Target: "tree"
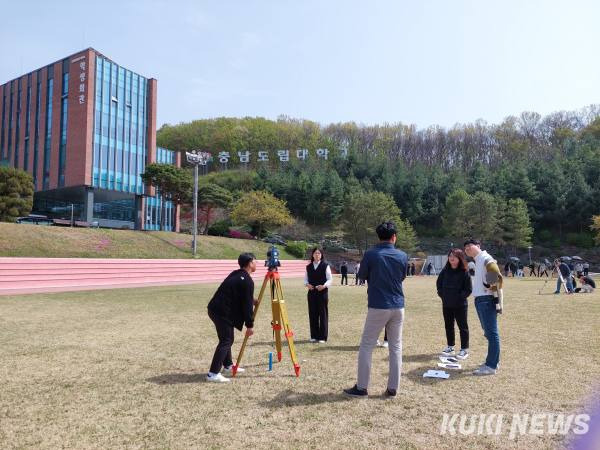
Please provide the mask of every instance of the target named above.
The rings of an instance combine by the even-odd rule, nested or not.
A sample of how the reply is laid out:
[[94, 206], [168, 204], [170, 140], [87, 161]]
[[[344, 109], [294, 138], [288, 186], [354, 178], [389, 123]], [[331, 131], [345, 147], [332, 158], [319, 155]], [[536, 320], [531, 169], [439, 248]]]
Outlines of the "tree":
[[33, 204], [33, 197], [34, 189], [32, 177], [27, 172], [17, 169], [5, 167], [0, 167], [0, 221], [14, 222], [19, 216], [27, 216], [31, 211]]
[[501, 239], [505, 244], [518, 248], [524, 248], [531, 245], [531, 239], [533, 232], [530, 222], [526, 202], [518, 197], [517, 199], [509, 199], [502, 211], [499, 225], [502, 230]]
[[468, 217], [465, 223], [465, 228], [470, 236], [485, 240], [496, 240], [499, 229], [498, 218], [498, 211], [497, 200], [490, 193], [478, 191], [471, 196], [467, 208], [467, 213]]
[[469, 207], [471, 203], [471, 196], [463, 189], [457, 189], [447, 196], [443, 216], [443, 223], [446, 230], [452, 237], [465, 238], [467, 237], [467, 226], [470, 216]]
[[227, 208], [231, 205], [233, 198], [230, 192], [215, 184], [209, 183], [207, 184], [202, 184], [198, 190], [198, 205], [203, 217], [205, 218], [204, 227], [204, 234], [207, 233], [212, 217], [213, 210], [217, 208]]
[[370, 192], [358, 191], [350, 194], [347, 200], [342, 223], [349, 240], [355, 244], [361, 253], [372, 243], [376, 241], [375, 228], [384, 221], [391, 221], [395, 223], [398, 231], [396, 245], [408, 252], [413, 251], [416, 246], [416, 235], [410, 223], [402, 219], [400, 210], [390, 195], [374, 191]]
[[253, 191], [243, 195], [232, 210], [231, 217], [234, 223], [241, 225], [248, 225], [257, 228], [257, 237], [261, 237], [263, 230], [268, 227], [289, 225], [293, 223], [293, 219], [286, 205], [285, 201], [278, 199], [271, 194], [265, 191]]
[[600, 215], [597, 215], [592, 217], [592, 224], [589, 228], [597, 232], [596, 236], [595, 237], [596, 244], [600, 245]]
[[152, 163], [146, 166], [145, 171], [141, 176], [143, 182], [156, 188], [161, 198], [162, 208], [160, 222], [160, 228], [164, 231], [164, 222], [166, 205], [166, 201], [170, 200], [177, 204], [181, 204], [184, 201], [189, 201], [193, 189], [193, 185], [190, 172], [169, 164]]

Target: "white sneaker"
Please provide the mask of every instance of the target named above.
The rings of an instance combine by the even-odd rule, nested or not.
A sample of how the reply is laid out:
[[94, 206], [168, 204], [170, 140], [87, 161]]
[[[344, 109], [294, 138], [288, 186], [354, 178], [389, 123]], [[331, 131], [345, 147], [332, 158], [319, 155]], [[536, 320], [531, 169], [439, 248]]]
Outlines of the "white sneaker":
[[215, 375], [213, 375], [209, 373], [208, 375], [207, 373], [206, 379], [208, 382], [227, 383], [231, 381], [231, 380], [225, 377], [221, 374], [219, 373]]
[[[228, 375], [232, 375], [233, 373], [233, 364], [232, 366], [223, 368], [223, 372]], [[242, 367], [238, 367], [237, 369], [237, 373], [245, 372], [245, 369]]]
[[327, 342], [324, 340], [319, 340], [318, 343], [323, 344]]
[[457, 359], [464, 360], [468, 358], [469, 354], [469, 353], [468, 349], [461, 349], [457, 355], [456, 356]]
[[441, 354], [444, 356], [454, 356], [455, 352], [454, 353], [454, 348], [451, 346], [449, 346], [442, 350]]
[[312, 343], [316, 343], [317, 341], [317, 339], [311, 338], [310, 341]]
[[384, 341], [382, 345], [383, 348], [388, 348], [389, 346], [388, 341]]

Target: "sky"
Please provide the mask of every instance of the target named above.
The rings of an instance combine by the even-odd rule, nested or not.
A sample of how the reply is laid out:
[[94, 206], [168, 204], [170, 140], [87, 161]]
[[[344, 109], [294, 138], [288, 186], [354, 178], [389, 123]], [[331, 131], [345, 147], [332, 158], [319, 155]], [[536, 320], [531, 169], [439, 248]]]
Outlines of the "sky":
[[158, 81], [158, 126], [208, 118], [257, 116], [275, 119], [281, 115], [312, 120], [324, 124], [351, 121], [363, 124], [406, 123], [423, 128], [434, 124], [448, 127], [481, 119], [493, 124], [524, 111], [536, 111], [543, 115], [560, 110], [575, 110], [600, 101], [600, 2], [593, 0], [518, 0], [488, 1], [446, 0], [379, 1], [331, 0], [214, 1], [172, 0], [104, 0], [100, 2], [56, 0], [0, 0], [3, 18], [0, 30], [0, 84], [90, 46], [124, 67]]

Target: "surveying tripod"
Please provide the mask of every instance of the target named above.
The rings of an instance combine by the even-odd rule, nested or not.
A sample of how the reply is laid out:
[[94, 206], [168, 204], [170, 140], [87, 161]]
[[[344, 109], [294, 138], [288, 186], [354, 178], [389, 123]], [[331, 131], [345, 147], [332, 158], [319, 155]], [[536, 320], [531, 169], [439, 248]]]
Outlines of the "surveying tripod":
[[[281, 330], [283, 329], [288, 345], [296, 377], [300, 375], [300, 366], [297, 360], [293, 338], [294, 334], [290, 326], [279, 275], [276, 267], [269, 267], [268, 271], [263, 282], [253, 314], [253, 320], [255, 319], [263, 298], [265, 291], [268, 285], [271, 297], [272, 317], [272, 322], [271, 322], [275, 340], [278, 361], [280, 362], [282, 358], [282, 349]], [[249, 337], [245, 335], [236, 363], [233, 365], [232, 376], [235, 376], [239, 367]]]

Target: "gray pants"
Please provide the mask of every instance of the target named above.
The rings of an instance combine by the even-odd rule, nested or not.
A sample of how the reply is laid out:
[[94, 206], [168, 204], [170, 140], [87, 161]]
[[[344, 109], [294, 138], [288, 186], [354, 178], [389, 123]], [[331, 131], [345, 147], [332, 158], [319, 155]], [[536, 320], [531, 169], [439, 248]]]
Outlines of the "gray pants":
[[404, 308], [398, 309], [379, 309], [369, 308], [367, 315], [361, 340], [358, 358], [358, 374], [357, 387], [360, 389], [367, 389], [369, 385], [372, 359], [372, 353], [382, 329], [386, 326], [389, 346], [389, 366], [388, 389], [393, 390], [397, 390], [399, 385], [402, 361], [402, 331], [404, 316]]

